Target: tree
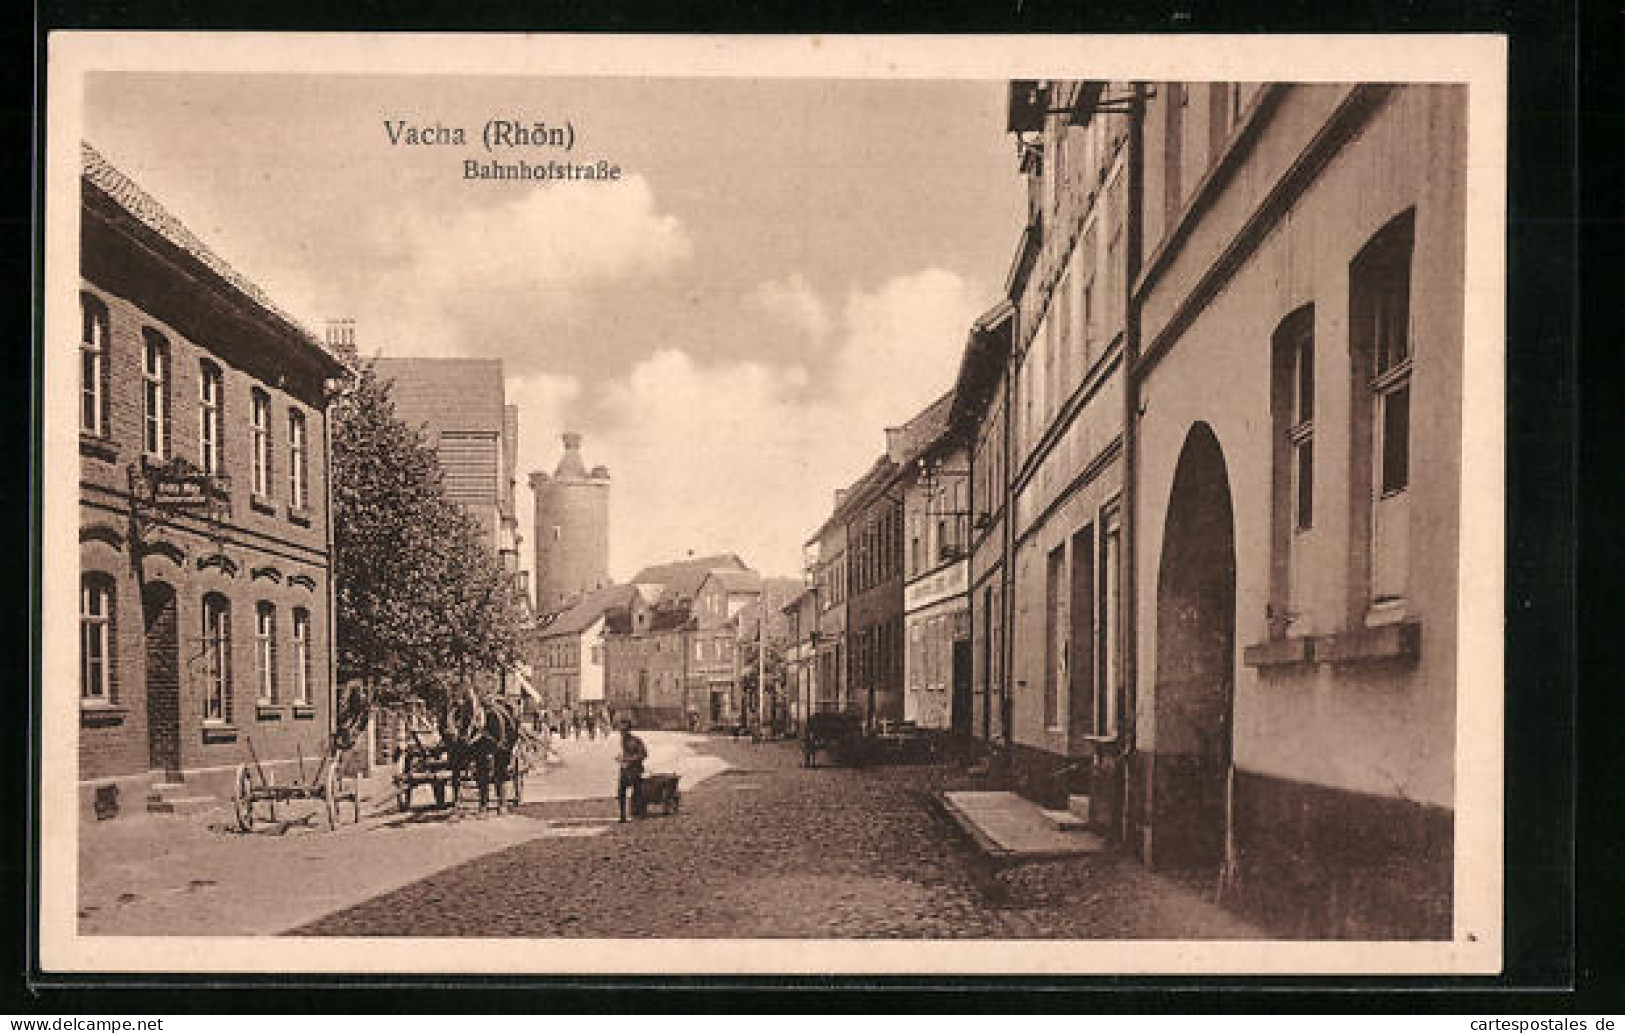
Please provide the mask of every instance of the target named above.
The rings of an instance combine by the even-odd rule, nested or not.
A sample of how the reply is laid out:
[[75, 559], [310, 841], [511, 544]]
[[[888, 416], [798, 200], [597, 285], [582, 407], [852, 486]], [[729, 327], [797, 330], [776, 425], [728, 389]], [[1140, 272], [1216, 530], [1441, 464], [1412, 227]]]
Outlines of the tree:
[[418, 431], [397, 418], [388, 385], [378, 379], [371, 364], [363, 364], [333, 407], [332, 508], [339, 678], [372, 698], [381, 690], [437, 705], [476, 671], [500, 671], [517, 663], [521, 617], [515, 589], [497, 557], [479, 541], [473, 519], [445, 494], [439, 460]]

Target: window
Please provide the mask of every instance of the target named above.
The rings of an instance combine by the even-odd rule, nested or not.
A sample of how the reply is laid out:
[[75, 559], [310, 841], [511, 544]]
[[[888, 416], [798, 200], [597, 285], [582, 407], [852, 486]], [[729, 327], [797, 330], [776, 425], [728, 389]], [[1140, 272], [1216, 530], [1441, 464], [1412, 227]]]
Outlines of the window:
[[1306, 534], [1314, 525], [1315, 314], [1313, 306], [1305, 305], [1284, 318], [1273, 336], [1270, 398], [1272, 435], [1271, 564], [1269, 631], [1271, 638], [1285, 637], [1304, 593], [1300, 586], [1309, 564]]
[[268, 393], [256, 388], [252, 393], [252, 490], [255, 497], [266, 498], [270, 496], [271, 469], [271, 403]]
[[230, 603], [222, 596], [213, 592], [203, 599], [203, 622], [204, 720], [225, 723], [230, 721], [232, 716]]
[[1045, 590], [1046, 594], [1045, 611], [1046, 616], [1045, 643], [1046, 650], [1043, 689], [1044, 724], [1047, 729], [1058, 729], [1060, 725], [1060, 687], [1067, 683], [1067, 616], [1064, 609], [1065, 548], [1064, 543], [1050, 551], [1047, 557]]
[[1114, 510], [1102, 519], [1099, 642], [1098, 653], [1100, 668], [1095, 704], [1094, 727], [1098, 736], [1113, 736], [1117, 730], [1118, 699], [1122, 689], [1120, 590], [1121, 552], [1121, 530], [1119, 514]]
[[308, 455], [307, 424], [305, 414], [298, 410], [289, 410], [289, 447], [290, 507], [294, 510], [305, 510], [309, 504]]
[[293, 657], [293, 703], [308, 706], [311, 702], [311, 625], [309, 612], [301, 607], [293, 610], [292, 629]]
[[200, 366], [199, 395], [199, 462], [204, 473], [211, 476], [219, 476], [223, 471], [223, 397], [224, 393], [223, 376], [220, 368], [211, 362], [205, 361]]
[[259, 602], [256, 607], [255, 634], [255, 674], [259, 703], [278, 703], [276, 669], [276, 617], [274, 605], [267, 602]]
[[169, 451], [169, 371], [170, 355], [168, 343], [163, 336], [149, 329], [143, 334], [143, 450], [146, 455], [158, 461], [167, 459]]
[[1356, 483], [1366, 483], [1369, 512], [1356, 516], [1369, 526], [1370, 544], [1365, 562], [1370, 603], [1381, 604], [1399, 601], [1406, 595], [1409, 562], [1410, 402], [1413, 347], [1409, 303], [1415, 212], [1407, 210], [1377, 233], [1350, 265], [1350, 339], [1357, 397], [1354, 411], [1360, 424], [1354, 428]]
[[81, 583], [80, 630], [81, 701], [99, 703], [114, 703], [112, 671], [113, 662], [113, 611], [114, 591], [111, 578], [93, 574], [84, 576]]
[[81, 431], [100, 437], [108, 436], [108, 370], [110, 330], [108, 310], [102, 302], [88, 295], [81, 294], [82, 323], [81, 354]]

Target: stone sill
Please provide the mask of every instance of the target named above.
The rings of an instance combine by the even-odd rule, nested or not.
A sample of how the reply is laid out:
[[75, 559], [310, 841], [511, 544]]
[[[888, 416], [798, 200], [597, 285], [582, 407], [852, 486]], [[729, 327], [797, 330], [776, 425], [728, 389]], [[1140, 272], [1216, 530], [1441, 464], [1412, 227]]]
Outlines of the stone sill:
[[287, 513], [288, 519], [293, 523], [307, 527], [311, 525], [312, 519], [312, 512], [307, 508], [296, 508], [290, 507]]
[[108, 438], [91, 434], [81, 431], [79, 442], [80, 454], [107, 462], [117, 462], [120, 450], [118, 443]]
[[235, 726], [219, 723], [212, 723], [202, 726], [202, 741], [206, 744], [218, 744], [235, 742], [238, 738], [238, 731]]
[[251, 508], [256, 511], [273, 517], [277, 515], [278, 510], [277, 505], [274, 500], [261, 496], [256, 495], [251, 497], [250, 502]]
[[100, 727], [122, 724], [129, 712], [129, 707], [115, 703], [85, 703], [81, 702], [81, 725], [85, 727]]
[[280, 721], [284, 713], [284, 707], [280, 704], [263, 701], [256, 703], [256, 719], [260, 721]]
[[1347, 665], [1369, 663], [1414, 663], [1420, 658], [1421, 624], [1419, 620], [1411, 619], [1402, 622], [1355, 630], [1323, 637], [1317, 645], [1316, 654], [1322, 661], [1336, 665]]
[[313, 720], [316, 713], [314, 705], [304, 705], [296, 704], [293, 708], [293, 716], [295, 720]]
[[1243, 662], [1248, 666], [1258, 668], [1269, 668], [1313, 665], [1318, 657], [1314, 636], [1288, 636], [1281, 638], [1268, 640], [1244, 647]]

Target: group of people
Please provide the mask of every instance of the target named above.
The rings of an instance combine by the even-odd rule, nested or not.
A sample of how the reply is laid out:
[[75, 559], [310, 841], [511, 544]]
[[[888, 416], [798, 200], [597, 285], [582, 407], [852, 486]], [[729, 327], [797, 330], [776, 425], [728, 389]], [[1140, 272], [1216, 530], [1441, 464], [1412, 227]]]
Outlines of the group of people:
[[535, 730], [559, 738], [581, 738], [596, 739], [601, 735], [607, 739], [612, 733], [614, 726], [608, 713], [601, 711], [577, 711], [566, 709], [544, 709], [537, 712], [533, 719]]

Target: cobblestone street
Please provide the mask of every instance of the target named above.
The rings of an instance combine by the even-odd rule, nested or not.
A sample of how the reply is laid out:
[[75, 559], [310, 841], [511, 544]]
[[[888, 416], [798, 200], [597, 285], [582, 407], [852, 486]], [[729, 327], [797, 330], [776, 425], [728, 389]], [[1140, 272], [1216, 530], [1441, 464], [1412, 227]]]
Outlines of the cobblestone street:
[[604, 799], [528, 803], [524, 815], [604, 834], [539, 838], [491, 853], [302, 926], [295, 934], [383, 936], [986, 938], [1252, 938], [1261, 934], [1188, 888], [1151, 874], [1133, 860], [1110, 856], [1033, 865], [995, 874], [932, 808], [928, 796], [956, 774], [947, 767], [802, 768], [795, 743], [754, 744], [718, 738], [697, 744], [696, 751], [728, 763], [731, 768], [684, 792], [680, 812], [622, 825], [614, 822], [615, 804]]

